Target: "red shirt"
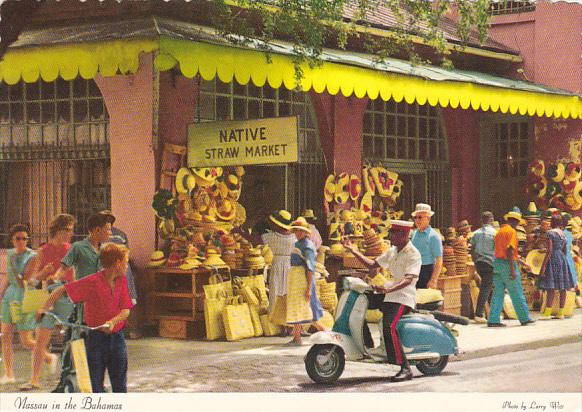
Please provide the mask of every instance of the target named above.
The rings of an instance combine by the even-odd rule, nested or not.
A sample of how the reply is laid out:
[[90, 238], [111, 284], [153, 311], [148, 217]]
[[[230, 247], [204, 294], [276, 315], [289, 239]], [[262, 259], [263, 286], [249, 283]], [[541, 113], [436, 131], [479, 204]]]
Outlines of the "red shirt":
[[[84, 303], [84, 321], [90, 327], [96, 327], [102, 325], [120, 313], [124, 309], [131, 309], [133, 306], [128, 290], [126, 276], [118, 277], [115, 281], [115, 286], [113, 291], [104, 276], [104, 270], [84, 278], [64, 285], [68, 295], [72, 302], [77, 303]], [[114, 333], [120, 331], [125, 326], [125, 321], [116, 324], [113, 330]]]
[[[54, 245], [49, 243], [47, 243], [39, 248], [42, 253], [42, 260], [40, 266], [40, 271], [49, 263], [53, 263], [54, 271], [41, 279], [38, 280], [44, 280], [49, 277], [53, 275], [60, 267], [62, 258], [67, 254], [71, 247], [71, 243], [65, 243], [59, 246]], [[66, 283], [74, 281], [73, 268], [68, 268], [63, 275], [62, 280]]]

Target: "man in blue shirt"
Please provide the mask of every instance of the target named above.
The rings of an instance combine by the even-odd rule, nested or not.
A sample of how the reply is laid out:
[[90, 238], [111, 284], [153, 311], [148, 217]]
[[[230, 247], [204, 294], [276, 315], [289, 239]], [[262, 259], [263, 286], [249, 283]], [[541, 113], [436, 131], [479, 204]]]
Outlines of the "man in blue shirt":
[[483, 315], [485, 304], [489, 299], [493, 285], [493, 270], [494, 252], [495, 248], [494, 243], [494, 238], [497, 231], [493, 227], [494, 216], [491, 212], [487, 211], [482, 213], [482, 227], [474, 232], [470, 241], [471, 245], [471, 254], [478, 273], [481, 279], [479, 293], [475, 310], [474, 319], [476, 323], [488, 323]]
[[443, 251], [441, 238], [438, 234], [430, 225], [430, 220], [434, 213], [431, 209], [431, 205], [420, 203], [416, 205], [416, 209], [412, 214], [417, 230], [415, 230], [412, 236], [412, 243], [420, 253], [422, 264], [418, 281], [416, 285], [417, 289], [431, 288], [436, 289], [443, 262]]

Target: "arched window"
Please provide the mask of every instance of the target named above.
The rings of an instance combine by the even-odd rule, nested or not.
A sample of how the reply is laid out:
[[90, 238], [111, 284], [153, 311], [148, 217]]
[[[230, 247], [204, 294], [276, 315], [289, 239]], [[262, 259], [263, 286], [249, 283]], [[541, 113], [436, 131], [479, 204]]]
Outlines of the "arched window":
[[60, 78], [53, 82], [18, 83], [14, 85], [0, 84], [0, 204], [4, 205], [0, 210], [0, 247], [9, 247], [5, 234], [10, 225], [19, 222], [30, 224], [33, 232], [33, 246], [48, 239], [48, 223], [53, 216], [59, 213], [71, 213], [78, 218], [77, 232], [81, 237], [85, 232], [85, 222], [88, 216], [95, 211], [110, 207], [109, 162], [109, 118], [101, 93], [94, 81], [77, 78], [72, 81], [65, 81]]

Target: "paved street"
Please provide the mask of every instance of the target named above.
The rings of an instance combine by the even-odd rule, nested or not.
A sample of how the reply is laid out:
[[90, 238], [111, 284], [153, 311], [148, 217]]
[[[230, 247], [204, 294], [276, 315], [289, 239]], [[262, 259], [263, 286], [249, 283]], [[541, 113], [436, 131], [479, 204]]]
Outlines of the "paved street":
[[[127, 341], [130, 359], [129, 380], [129, 392], [300, 392], [330, 391], [353, 392], [417, 391], [460, 392], [531, 392], [539, 391], [574, 392], [581, 391], [582, 346], [581, 331], [582, 310], [578, 309], [574, 317], [561, 321], [538, 322], [533, 326], [521, 327], [517, 321], [506, 321], [509, 326], [502, 330], [474, 324], [458, 328], [460, 332], [458, 340], [462, 355], [451, 360], [441, 377], [423, 377], [415, 370], [417, 378], [411, 382], [396, 384], [388, 382], [385, 378], [396, 372], [397, 368], [389, 365], [348, 362], [339, 384], [332, 387], [320, 387], [313, 384], [305, 372], [303, 357], [309, 349], [308, 344], [300, 348], [283, 346], [291, 338], [265, 337], [233, 342], [214, 342], [151, 338]], [[18, 350], [16, 354], [17, 376], [22, 381], [28, 376], [30, 365], [29, 351]], [[56, 382], [54, 376], [43, 379], [45, 393], [53, 388]], [[0, 388], [1, 392], [15, 392], [19, 385], [8, 385]], [[372, 327], [376, 342], [379, 337], [378, 330]]]

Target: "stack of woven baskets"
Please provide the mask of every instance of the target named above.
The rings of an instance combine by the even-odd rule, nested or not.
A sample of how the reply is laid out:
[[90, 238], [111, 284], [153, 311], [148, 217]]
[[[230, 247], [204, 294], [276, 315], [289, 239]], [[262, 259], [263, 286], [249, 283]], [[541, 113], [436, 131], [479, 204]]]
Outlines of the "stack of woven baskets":
[[469, 250], [467, 242], [465, 238], [459, 237], [456, 242], [454, 246], [454, 251], [456, 267], [456, 275], [468, 276], [468, 272], [467, 263], [469, 259]]
[[446, 276], [455, 276], [457, 273], [457, 269], [455, 255], [455, 251], [453, 247], [446, 245], [443, 249], [443, 264], [446, 270]]
[[228, 235], [224, 235], [220, 238], [223, 245], [222, 258], [224, 262], [228, 265], [230, 269], [238, 269], [238, 261], [236, 256], [237, 244], [235, 240], [232, 236]]
[[379, 235], [375, 231], [374, 229], [368, 229], [363, 233], [364, 239], [364, 243], [366, 252], [366, 256], [376, 257], [381, 255], [383, 252], [382, 241]]
[[245, 264], [246, 268], [258, 270], [259, 269], [263, 269], [265, 265], [265, 260], [261, 253], [261, 250], [257, 248], [249, 248], [247, 252], [245, 260]]
[[334, 313], [338, 303], [338, 300], [336, 292], [336, 286], [335, 282], [328, 283], [324, 277], [322, 277], [316, 281], [317, 291], [318, 296], [321, 303], [324, 309], [328, 310], [332, 314]]

